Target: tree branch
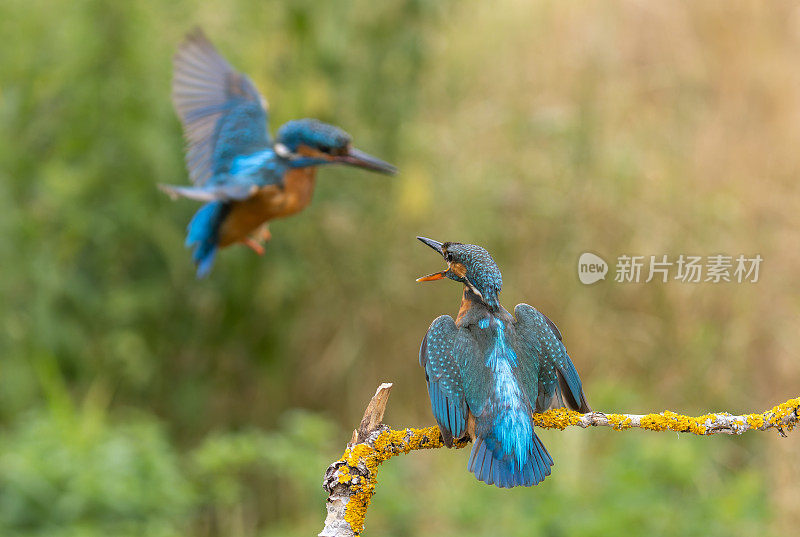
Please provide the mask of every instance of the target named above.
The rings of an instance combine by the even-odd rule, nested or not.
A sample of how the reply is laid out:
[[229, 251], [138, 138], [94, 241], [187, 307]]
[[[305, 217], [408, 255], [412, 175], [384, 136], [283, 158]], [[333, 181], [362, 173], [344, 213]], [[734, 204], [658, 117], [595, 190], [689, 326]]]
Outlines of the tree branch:
[[[352, 437], [341, 459], [331, 464], [326, 471], [323, 486], [328, 493], [326, 523], [318, 537], [355, 537], [363, 532], [366, 512], [376, 488], [379, 465], [394, 456], [416, 450], [440, 448], [444, 445], [437, 425], [421, 429], [410, 428], [394, 430], [382, 422], [392, 383], [382, 383], [368, 405], [358, 429], [354, 430]], [[591, 413], [584, 414], [561, 408], [533, 414], [534, 424], [539, 427], [563, 430], [570, 425], [584, 428], [601, 426], [620, 430], [639, 428], [654, 431], [688, 432], [699, 435], [728, 434], [738, 435], [750, 430], [776, 429], [781, 436], [793, 429], [800, 416], [800, 396], [759, 414], [733, 415], [726, 413], [716, 413], [695, 417], [684, 416], [670, 411], [647, 415]], [[465, 447], [470, 441], [464, 440], [455, 443], [456, 448]]]

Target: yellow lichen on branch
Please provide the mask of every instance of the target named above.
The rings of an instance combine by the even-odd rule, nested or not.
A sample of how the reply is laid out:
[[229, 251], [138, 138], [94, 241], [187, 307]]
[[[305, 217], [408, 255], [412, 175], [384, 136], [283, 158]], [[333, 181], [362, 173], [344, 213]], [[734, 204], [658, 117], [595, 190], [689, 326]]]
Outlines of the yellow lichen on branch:
[[[319, 535], [323, 537], [344, 536], [348, 537], [360, 535], [363, 530], [366, 513], [376, 488], [379, 465], [394, 456], [417, 450], [438, 448], [444, 445], [437, 426], [420, 429], [411, 428], [395, 430], [381, 423], [391, 384], [384, 384], [378, 389], [361, 423], [371, 423], [370, 427], [354, 431], [354, 438], [364, 440], [349, 444], [341, 459], [330, 465], [326, 473], [324, 485], [329, 494], [328, 503], [328, 516], [323, 530]], [[793, 429], [800, 415], [800, 398], [794, 398], [760, 414], [733, 415], [726, 413], [713, 413], [695, 417], [686, 416], [669, 411], [642, 415], [628, 414], [581, 413], [561, 408], [533, 414], [533, 422], [537, 427], [562, 430], [570, 426], [586, 427], [604, 426], [619, 430], [638, 428], [653, 431], [687, 432], [699, 435], [728, 434], [741, 434], [748, 430], [766, 430], [774, 427], [780, 434]], [[468, 440], [461, 440], [453, 446], [459, 448], [467, 446]]]
[[375, 489], [379, 464], [394, 456], [416, 450], [438, 448], [443, 445], [438, 427], [433, 426], [422, 429], [385, 430], [377, 435], [372, 441], [372, 445], [363, 443], [348, 447], [341, 459], [334, 464], [340, 466], [338, 482], [348, 485], [352, 493], [345, 512], [345, 519], [357, 536], [363, 530], [365, 515]]
[[578, 426], [585, 428], [595, 426], [607, 426], [617, 430], [637, 428], [653, 431], [687, 432], [699, 435], [724, 434], [740, 434], [748, 430], [764, 430], [776, 427], [780, 432], [793, 429], [800, 413], [800, 398], [794, 398], [762, 413], [741, 415], [732, 415], [728, 413], [712, 413], [694, 417], [683, 415], [670, 411], [640, 415], [632, 414], [606, 414], [599, 412], [583, 414], [565, 409], [557, 409], [533, 415], [534, 424], [540, 427], [563, 429], [569, 426]]

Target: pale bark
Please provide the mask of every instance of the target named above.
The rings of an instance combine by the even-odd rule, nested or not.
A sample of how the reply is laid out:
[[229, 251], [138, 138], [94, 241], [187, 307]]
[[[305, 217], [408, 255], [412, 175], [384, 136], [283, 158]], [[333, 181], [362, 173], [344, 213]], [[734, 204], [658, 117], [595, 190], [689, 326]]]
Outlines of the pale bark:
[[[379, 387], [367, 407], [358, 429], [354, 431], [342, 458], [330, 465], [325, 474], [323, 486], [329, 495], [327, 501], [327, 516], [320, 537], [355, 537], [363, 531], [366, 512], [375, 489], [378, 468], [381, 463], [396, 455], [420, 449], [432, 449], [444, 446], [437, 426], [420, 429], [411, 428], [396, 430], [382, 423], [392, 383], [383, 383]], [[564, 409], [556, 409], [532, 415], [537, 427], [563, 429], [569, 426], [588, 427], [611, 427], [617, 430], [638, 428], [655, 431], [687, 432], [699, 435], [728, 434], [741, 434], [749, 430], [776, 429], [781, 436], [794, 428], [800, 414], [800, 397], [786, 402], [760, 414], [732, 415], [725, 413], [714, 413], [696, 417], [685, 416], [668, 411], [657, 414], [608, 414], [597, 412], [582, 414]], [[461, 448], [467, 445], [468, 441], [462, 440], [453, 447]]]

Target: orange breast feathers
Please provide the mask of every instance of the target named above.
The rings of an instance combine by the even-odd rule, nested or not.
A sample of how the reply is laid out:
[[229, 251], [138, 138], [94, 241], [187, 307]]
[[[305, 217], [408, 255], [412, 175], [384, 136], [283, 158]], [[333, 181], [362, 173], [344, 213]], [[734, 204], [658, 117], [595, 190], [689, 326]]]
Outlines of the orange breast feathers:
[[473, 305], [472, 301], [467, 298], [467, 289], [465, 288], [463, 293], [462, 300], [457, 316], [455, 323], [458, 325], [464, 315], [470, 310]]
[[293, 169], [285, 174], [283, 188], [273, 185], [263, 187], [252, 196], [245, 200], [232, 202], [231, 209], [220, 229], [219, 240], [219, 246], [224, 247], [237, 242], [242, 242], [262, 224], [273, 219], [292, 215], [304, 209], [311, 201], [315, 185], [316, 171], [315, 167]]

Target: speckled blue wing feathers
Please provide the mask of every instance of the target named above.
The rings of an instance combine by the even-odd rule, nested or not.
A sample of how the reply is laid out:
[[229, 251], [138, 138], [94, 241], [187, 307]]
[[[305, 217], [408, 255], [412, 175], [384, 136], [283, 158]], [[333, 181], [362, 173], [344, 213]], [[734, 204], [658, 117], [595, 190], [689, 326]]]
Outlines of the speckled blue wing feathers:
[[553, 321], [543, 314], [541, 314], [553, 333], [557, 338], [558, 340], [563, 342], [563, 337], [560, 331]]
[[[534, 432], [530, 415], [531, 409], [525, 401], [514, 400], [513, 389], [505, 385], [513, 382], [513, 352], [508, 348], [492, 359], [500, 361], [508, 366], [498, 366], [494, 376], [490, 375], [491, 368], [487, 367], [485, 348], [474, 338], [470, 330], [463, 327], [458, 328], [451, 317], [444, 315], [434, 321], [423, 340], [420, 351], [420, 363], [425, 369], [433, 412], [447, 445], [452, 445], [452, 440], [466, 434], [467, 420], [471, 411], [476, 417], [476, 430], [468, 467], [480, 481], [500, 487], [531, 486], [539, 483], [551, 473], [552, 459]], [[508, 398], [499, 407], [487, 399], [486, 392], [508, 390]], [[536, 381], [534, 369], [533, 383], [535, 388]], [[506, 371], [505, 377], [497, 371]], [[503, 387], [492, 386], [500, 382]]]
[[197, 186], [204, 186], [214, 174], [230, 165], [230, 160], [237, 155], [256, 151], [269, 145], [266, 104], [250, 80], [244, 75], [235, 71], [198, 29], [189, 34], [174, 56], [174, 74], [172, 90], [173, 103], [182, 123], [187, 144], [186, 161], [192, 181]]
[[538, 371], [523, 371], [524, 383], [531, 401], [536, 401], [536, 411], [543, 411], [551, 407], [554, 400], [580, 412], [587, 412], [591, 411], [583, 391], [581, 380], [571, 360], [561, 339], [561, 333], [552, 321], [539, 311], [527, 304], [518, 304], [515, 309], [517, 341], [518, 351], [527, 356], [528, 360], [521, 360], [522, 364], [538, 363]]
[[588, 404], [582, 386], [581, 380], [571, 359], [567, 356], [567, 359], [563, 361], [557, 369], [558, 380], [560, 389], [565, 405], [573, 410], [584, 413], [592, 411]]
[[[573, 409], [583, 412], [588, 412], [591, 410], [586, 402], [585, 394], [583, 392], [581, 380], [573, 363], [567, 354], [565, 359], [560, 361], [556, 371], [558, 375], [559, 386], [561, 393], [566, 401], [567, 406]], [[561, 332], [552, 320], [540, 313], [554, 334], [563, 345], [563, 338]], [[564, 346], [564, 354], [566, 350]]]
[[459, 367], [453, 354], [457, 329], [454, 321], [450, 316], [444, 315], [435, 319], [422, 342], [420, 350], [420, 364], [425, 370], [428, 383], [428, 390], [434, 416], [441, 429], [443, 438], [448, 446], [452, 445], [452, 439], [462, 437], [466, 431], [468, 411], [463, 389]]

